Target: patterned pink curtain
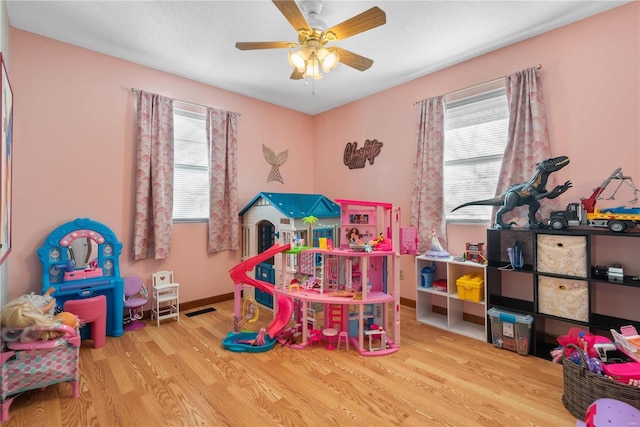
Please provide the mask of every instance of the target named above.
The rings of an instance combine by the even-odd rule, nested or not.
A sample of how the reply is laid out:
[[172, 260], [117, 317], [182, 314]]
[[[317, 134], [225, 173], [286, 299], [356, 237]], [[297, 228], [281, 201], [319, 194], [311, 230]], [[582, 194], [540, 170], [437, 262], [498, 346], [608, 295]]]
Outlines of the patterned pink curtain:
[[174, 134], [173, 113], [173, 100], [156, 94], [137, 91], [137, 132], [136, 199], [134, 233], [134, 259], [139, 260], [147, 258], [164, 259], [169, 256], [172, 225], [173, 203], [173, 171], [174, 155], [173, 138]]
[[443, 191], [444, 141], [444, 113], [443, 96], [438, 96], [421, 101], [417, 132], [417, 140], [413, 168], [410, 225], [418, 228], [418, 251], [422, 253], [430, 249], [432, 230], [435, 230], [445, 250], [447, 244]]
[[[532, 178], [538, 162], [551, 158], [551, 153], [548, 135], [543, 94], [536, 66], [522, 71], [514, 73], [506, 77], [506, 90], [509, 107], [509, 129], [508, 140], [503, 159], [496, 194], [500, 194], [507, 190], [510, 186], [527, 181]], [[508, 222], [515, 222], [520, 226], [528, 224], [528, 205], [516, 208], [504, 216], [503, 221]], [[559, 210], [559, 204], [557, 200], [551, 199], [543, 199], [538, 216], [548, 218], [551, 210]], [[546, 189], [553, 189], [556, 185], [555, 174], [551, 174]]]
[[210, 198], [208, 236], [208, 253], [214, 253], [229, 249], [234, 250], [239, 249], [239, 220], [237, 174], [237, 114], [207, 107], [207, 136], [209, 140], [210, 152]]

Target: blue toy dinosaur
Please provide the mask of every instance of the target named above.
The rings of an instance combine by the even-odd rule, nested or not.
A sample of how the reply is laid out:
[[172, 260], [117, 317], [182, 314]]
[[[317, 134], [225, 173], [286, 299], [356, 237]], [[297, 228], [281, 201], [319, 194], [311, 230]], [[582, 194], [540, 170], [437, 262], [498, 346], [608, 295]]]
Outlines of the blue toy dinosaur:
[[541, 228], [545, 225], [537, 220], [536, 215], [540, 207], [539, 200], [544, 198], [553, 199], [567, 191], [572, 185], [571, 181], [567, 181], [562, 185], [558, 185], [551, 191], [546, 191], [546, 185], [550, 174], [561, 169], [569, 163], [569, 158], [565, 156], [555, 157], [537, 163], [536, 168], [536, 172], [533, 177], [529, 181], [511, 186], [510, 188], [503, 193], [491, 199], [477, 201], [465, 203], [454, 208], [452, 212], [467, 206], [502, 206], [496, 213], [494, 228], [499, 229], [510, 229], [515, 222], [506, 223], [502, 220], [502, 216], [506, 213], [512, 211], [515, 207], [529, 205], [529, 213], [528, 215], [530, 228]]

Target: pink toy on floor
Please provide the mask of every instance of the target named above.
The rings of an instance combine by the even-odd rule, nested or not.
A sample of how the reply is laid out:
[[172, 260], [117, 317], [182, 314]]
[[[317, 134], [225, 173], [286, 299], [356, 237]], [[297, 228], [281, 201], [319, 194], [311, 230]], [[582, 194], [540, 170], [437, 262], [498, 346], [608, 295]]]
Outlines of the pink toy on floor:
[[592, 404], [588, 408], [585, 415], [585, 421], [577, 420], [576, 427], [601, 427], [624, 426], [636, 426], [640, 425], [640, 410], [635, 408], [628, 404], [614, 399], [603, 398], [597, 400]]

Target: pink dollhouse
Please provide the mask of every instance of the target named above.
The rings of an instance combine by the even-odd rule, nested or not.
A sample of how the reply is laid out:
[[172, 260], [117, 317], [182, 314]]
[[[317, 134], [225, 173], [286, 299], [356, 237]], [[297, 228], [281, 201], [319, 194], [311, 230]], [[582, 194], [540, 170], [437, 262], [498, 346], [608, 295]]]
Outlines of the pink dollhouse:
[[347, 200], [339, 200], [335, 202], [340, 205], [340, 232], [332, 245], [302, 250], [298, 255], [297, 277], [312, 277], [319, 284], [313, 287], [289, 288], [290, 276], [284, 273], [280, 291], [299, 301], [298, 322], [302, 327], [302, 345], [306, 344], [309, 326], [314, 324], [307, 319], [311, 307], [315, 304], [323, 304], [323, 321], [321, 325], [315, 324], [316, 329], [321, 329], [329, 347], [334, 343], [336, 333], [345, 332], [352, 345], [364, 356], [380, 356], [398, 351], [400, 341], [399, 264], [400, 251], [398, 238], [399, 234], [400, 212], [388, 203]]
[[[269, 256], [280, 255], [282, 268], [278, 282], [274, 286], [263, 282], [258, 278], [241, 280], [239, 273], [233, 276], [239, 298], [243, 283], [271, 292], [274, 296], [274, 321], [269, 327], [269, 335], [276, 340], [283, 329], [289, 333], [293, 327], [299, 331], [300, 341], [291, 347], [305, 348], [311, 345], [310, 337], [320, 337], [329, 351], [346, 340], [363, 356], [379, 356], [394, 353], [399, 349], [400, 337], [400, 319], [399, 258], [401, 253], [411, 253], [411, 246], [416, 243], [409, 238], [410, 245], [401, 250], [400, 227], [400, 210], [388, 203], [348, 200], [335, 200], [340, 207], [340, 231], [336, 233], [335, 239], [319, 240], [317, 246], [296, 247], [289, 242], [279, 242], [267, 250]], [[250, 271], [252, 258], [265, 258], [259, 255], [243, 261], [242, 268]], [[241, 351], [234, 342], [234, 351]]]

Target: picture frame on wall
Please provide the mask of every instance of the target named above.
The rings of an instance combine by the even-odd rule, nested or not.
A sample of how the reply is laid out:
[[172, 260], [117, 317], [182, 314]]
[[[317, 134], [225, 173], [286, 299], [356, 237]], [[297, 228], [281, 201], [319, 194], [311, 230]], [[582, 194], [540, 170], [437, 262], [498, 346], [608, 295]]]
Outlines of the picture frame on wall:
[[5, 65], [4, 55], [0, 52], [0, 70], [1, 74], [0, 81], [1, 124], [0, 163], [0, 265], [4, 262], [11, 251], [12, 199], [12, 153], [13, 149], [12, 145], [13, 111], [13, 95]]
[[349, 220], [351, 224], [369, 224], [369, 215], [367, 214], [350, 214], [349, 216]]

